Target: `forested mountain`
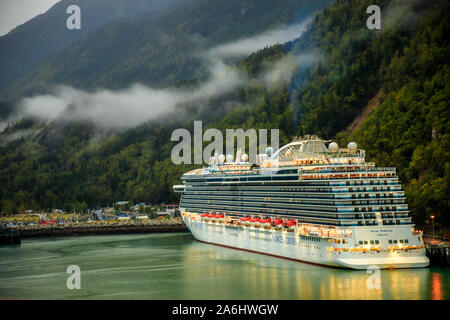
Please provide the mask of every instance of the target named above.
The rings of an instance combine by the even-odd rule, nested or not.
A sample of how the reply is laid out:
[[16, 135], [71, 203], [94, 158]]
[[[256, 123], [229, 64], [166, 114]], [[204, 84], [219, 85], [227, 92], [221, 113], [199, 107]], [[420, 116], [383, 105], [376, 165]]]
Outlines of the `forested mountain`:
[[[306, 33], [297, 40], [258, 51], [238, 63], [235, 68], [250, 77], [247, 84], [226, 95], [207, 102], [181, 106], [178, 113], [166, 115], [121, 133], [101, 132], [93, 124], [55, 121], [42, 126], [34, 120], [26, 119], [7, 129], [4, 134], [32, 132], [29, 136], [9, 142], [0, 148], [0, 186], [3, 212], [12, 212], [27, 208], [80, 207], [84, 200], [90, 207], [121, 199], [156, 202], [175, 202], [177, 197], [170, 188], [190, 166], [171, 164], [170, 153], [174, 143], [169, 142], [173, 129], [185, 127], [192, 131], [193, 120], [204, 120], [204, 127], [229, 128], [280, 128], [282, 144], [297, 135], [311, 133], [320, 135], [324, 138], [336, 138], [341, 145], [353, 140], [367, 150], [367, 161], [374, 161], [381, 166], [395, 166], [406, 190], [413, 217], [420, 227], [425, 225], [430, 213], [436, 214], [436, 222], [444, 226], [449, 226], [450, 164], [449, 99], [450, 49], [447, 37], [450, 27], [450, 6], [446, 0], [423, 1], [395, 0], [378, 1], [382, 11], [382, 30], [370, 30], [366, 28], [366, 8], [373, 3], [368, 0], [339, 0], [316, 15]], [[312, 52], [315, 59], [306, 63], [301, 60], [288, 79], [278, 79], [268, 84], [263, 80], [268, 70], [273, 74], [279, 64], [290, 57], [300, 57]]]
[[[173, 5], [156, 12], [128, 18], [118, 19], [90, 33], [81, 40], [51, 56], [1, 94], [2, 100], [8, 100], [39, 92], [45, 92], [53, 85], [69, 85], [84, 89], [103, 88], [123, 88], [137, 82], [158, 87], [162, 87], [204, 76], [205, 62], [199, 55], [207, 48], [240, 38], [256, 34], [283, 24], [289, 24], [310, 16], [317, 10], [324, 8], [332, 0], [281, 0], [276, 2], [268, 0], [182, 0]], [[10, 60], [1, 59], [9, 64]]]
[[[310, 78], [311, 82], [298, 92], [299, 100], [296, 107], [300, 124], [299, 133], [314, 132], [325, 137], [336, 136], [342, 143], [354, 140], [367, 150], [367, 157], [381, 166], [395, 166], [405, 186], [411, 210], [419, 225], [423, 225], [431, 214], [435, 214], [438, 220], [448, 227], [450, 220], [448, 213], [450, 206], [450, 91], [449, 76], [450, 50], [448, 36], [450, 29], [450, 7], [447, 1], [395, 1], [380, 1], [384, 18], [381, 30], [375, 32], [364, 28], [365, 16], [356, 14], [369, 5], [371, 1], [339, 1], [315, 18], [316, 29], [301, 39], [305, 43], [317, 40], [321, 48], [326, 52], [327, 60], [317, 65]], [[372, 110], [362, 124], [350, 130], [346, 127], [362, 112], [363, 108]]]
[[[21, 77], [29, 70], [54, 53], [81, 39], [92, 31], [97, 29], [113, 20], [124, 17], [132, 17], [147, 12], [158, 10], [172, 3], [174, 0], [63, 0], [57, 3], [46, 12], [17, 27], [4, 36], [0, 37], [0, 92], [4, 90]], [[66, 26], [66, 21], [69, 16], [66, 11], [70, 5], [78, 5], [81, 10], [81, 30], [69, 30]]]

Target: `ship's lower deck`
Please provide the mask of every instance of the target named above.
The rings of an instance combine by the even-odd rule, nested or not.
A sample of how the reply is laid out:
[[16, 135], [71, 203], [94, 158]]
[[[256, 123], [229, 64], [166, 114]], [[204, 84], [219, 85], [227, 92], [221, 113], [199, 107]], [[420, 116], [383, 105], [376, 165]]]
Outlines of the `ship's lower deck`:
[[[357, 269], [367, 269], [374, 266], [382, 269], [391, 268], [418, 268], [428, 266], [429, 261], [425, 254], [425, 250], [422, 242], [411, 235], [411, 229], [403, 227], [392, 228], [388, 230], [384, 227], [366, 227], [352, 229], [350, 235], [343, 235], [343, 239], [300, 234], [298, 227], [292, 228], [277, 228], [251, 225], [247, 226], [228, 223], [224, 220], [202, 219], [200, 214], [190, 213], [181, 208], [183, 220], [196, 239], [200, 241], [223, 246], [300, 261], [328, 266]], [[397, 237], [410, 239], [407, 246], [397, 246], [393, 249], [383, 237], [395, 237], [394, 233]], [[379, 246], [358, 245], [358, 239], [375, 238], [379, 239]]]

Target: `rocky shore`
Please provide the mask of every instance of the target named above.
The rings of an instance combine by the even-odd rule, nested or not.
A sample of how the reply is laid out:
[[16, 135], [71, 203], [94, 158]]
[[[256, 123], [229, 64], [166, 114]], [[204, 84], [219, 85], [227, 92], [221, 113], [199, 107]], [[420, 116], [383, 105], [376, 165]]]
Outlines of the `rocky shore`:
[[72, 223], [48, 225], [35, 225], [17, 226], [10, 228], [19, 231], [21, 238], [47, 237], [58, 236], [70, 236], [91, 235], [114, 234], [150, 233], [175, 232], [186, 232], [188, 231], [182, 220], [178, 218], [172, 219], [156, 219], [144, 221], [138, 221], [134, 220], [126, 221], [102, 222], [94, 222]]

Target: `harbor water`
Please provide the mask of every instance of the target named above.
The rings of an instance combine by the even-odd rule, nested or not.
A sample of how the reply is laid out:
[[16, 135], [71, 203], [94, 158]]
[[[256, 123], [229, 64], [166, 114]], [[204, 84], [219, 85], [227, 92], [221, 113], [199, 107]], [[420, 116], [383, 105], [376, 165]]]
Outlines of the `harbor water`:
[[[436, 267], [419, 269], [379, 270], [379, 286], [371, 280], [376, 275], [362, 271], [328, 268], [196, 242], [189, 233], [169, 233], [163, 234], [116, 235], [24, 239], [20, 245], [0, 245], [0, 299], [206, 299], [395, 299], [450, 299], [450, 269]], [[65, 272], [71, 264], [80, 267], [80, 289], [67, 289], [67, 280], [72, 275]]]

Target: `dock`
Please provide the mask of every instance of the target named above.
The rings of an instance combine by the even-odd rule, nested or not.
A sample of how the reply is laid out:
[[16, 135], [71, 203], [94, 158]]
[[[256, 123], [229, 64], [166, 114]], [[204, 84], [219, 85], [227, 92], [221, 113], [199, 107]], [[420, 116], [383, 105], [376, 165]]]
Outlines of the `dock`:
[[430, 261], [430, 266], [432, 267], [436, 266], [448, 268], [450, 267], [450, 254], [449, 256], [450, 248], [450, 243], [449, 241], [434, 239], [430, 236], [425, 235], [424, 240], [426, 248], [426, 254]]
[[13, 244], [20, 244], [21, 242], [21, 236], [19, 231], [11, 229], [4, 228], [0, 228], [0, 245]]

